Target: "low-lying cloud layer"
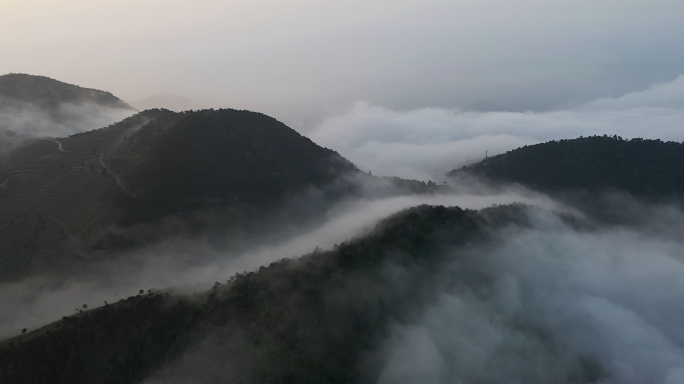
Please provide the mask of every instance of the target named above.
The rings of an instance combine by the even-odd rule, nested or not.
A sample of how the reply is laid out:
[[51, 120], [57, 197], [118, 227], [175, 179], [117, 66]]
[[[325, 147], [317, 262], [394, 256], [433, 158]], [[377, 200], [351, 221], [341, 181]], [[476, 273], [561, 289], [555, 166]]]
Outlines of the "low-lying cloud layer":
[[546, 112], [482, 112], [429, 108], [406, 111], [397, 111], [363, 102], [357, 103], [348, 113], [324, 120], [311, 134], [311, 138], [321, 145], [335, 149], [362, 169], [381, 175], [393, 175], [424, 180], [442, 178], [444, 173], [468, 163], [483, 159], [487, 155], [496, 155], [522, 146], [551, 140], [593, 135], [616, 134], [625, 138], [637, 137], [677, 141], [684, 141], [684, 75], [672, 82], [654, 86], [644, 91], [632, 93], [613, 99], [600, 99], [575, 109]]
[[[293, 257], [309, 252], [315, 247], [328, 248], [368, 230], [379, 220], [401, 209], [421, 204], [455, 205], [475, 209], [521, 201], [541, 208], [533, 211], [530, 227], [513, 226], [496, 229], [490, 242], [454, 249], [436, 275], [424, 276], [425, 271], [393, 266], [403, 277], [418, 283], [421, 300], [410, 316], [389, 324], [389, 336], [359, 362], [363, 379], [380, 383], [470, 383], [493, 382], [528, 383], [650, 383], [675, 384], [684, 379], [684, 334], [679, 327], [684, 309], [684, 256], [680, 230], [662, 231], [663, 222], [670, 228], [684, 228], [684, 213], [679, 207], [643, 205], [620, 197], [610, 206], [634, 217], [628, 226], [599, 225], [571, 226], [557, 217], [557, 210], [572, 214], [572, 210], [545, 197], [522, 189], [493, 193], [446, 195], [402, 196], [381, 199], [350, 201], [330, 209], [327, 220], [318, 228], [271, 245], [257, 245], [242, 253], [228, 252], [203, 241], [173, 240], [136, 253], [136, 263], [113, 262], [98, 272], [64, 281], [35, 277], [21, 282], [0, 284], [0, 307], [11, 310], [0, 311], [0, 338], [16, 335], [23, 326], [32, 329], [70, 313], [85, 304], [91, 307], [138, 293], [139, 289], [180, 286], [189, 291], [208, 289], [214, 281], [224, 281], [234, 273], [252, 270], [285, 257]], [[216, 369], [216, 375], [225, 373], [223, 368], [206, 366], [206, 360], [192, 360], [202, 355], [203, 348], [185, 362], [188, 378], [205, 369]], [[235, 359], [221, 362], [236, 370], [250, 369]], [[371, 301], [375, 293], [371, 288], [364, 293]], [[631, 210], [622, 209], [620, 203], [633, 205]], [[394, 288], [381, 286], [383, 293]]]
[[17, 134], [16, 132], [9, 130], [0, 130], [0, 159], [1, 159], [10, 153], [15, 149], [20, 148], [26, 141], [30, 139], [29, 136]]
[[13, 101], [7, 102], [0, 101], [0, 131], [12, 131], [20, 134], [41, 137], [62, 137], [81, 132], [104, 127], [119, 121], [135, 113], [132, 109], [112, 108], [92, 103], [82, 103], [78, 104], [66, 103], [59, 104], [52, 111], [29, 103]]
[[[595, 231], [578, 231], [567, 226], [554, 216], [546, 214], [537, 216], [534, 228], [509, 228], [498, 234], [496, 243], [454, 252], [452, 260], [439, 277], [435, 276], [435, 292], [413, 321], [394, 324], [391, 335], [377, 352], [380, 356], [379, 383], [569, 383], [648, 383], [674, 384], [684, 382], [684, 333], [681, 329], [681, 319], [684, 312], [684, 257], [681, 239], [676, 237], [654, 237], [647, 228], [605, 228]], [[684, 222], [684, 214], [678, 210], [679, 223]], [[655, 209], [650, 215], [661, 215], [662, 211]]]
[[0, 284], [0, 308], [9, 310], [0, 310], [0, 338], [16, 335], [24, 327], [33, 329], [72, 313], [84, 304], [92, 307], [100, 305], [106, 300], [112, 302], [135, 294], [140, 290], [176, 287], [190, 291], [208, 289], [216, 281], [223, 282], [234, 274], [254, 270], [283, 258], [295, 257], [311, 252], [314, 248], [329, 249], [338, 244], [371, 229], [378, 221], [402, 209], [422, 204], [445, 205], [457, 205], [464, 208], [479, 209], [495, 204], [509, 204], [515, 202], [523, 202], [552, 209], [564, 209], [560, 205], [541, 195], [519, 190], [476, 195], [470, 194], [418, 196], [403, 196], [374, 200], [356, 200], [339, 205], [331, 209], [325, 222], [316, 229], [305, 231], [273, 244], [257, 244], [242, 252], [226, 251], [201, 239], [193, 240], [173, 239], [137, 252], [133, 255], [101, 266], [85, 276], [76, 276], [67, 280], [44, 277], [32, 277], [20, 282]]

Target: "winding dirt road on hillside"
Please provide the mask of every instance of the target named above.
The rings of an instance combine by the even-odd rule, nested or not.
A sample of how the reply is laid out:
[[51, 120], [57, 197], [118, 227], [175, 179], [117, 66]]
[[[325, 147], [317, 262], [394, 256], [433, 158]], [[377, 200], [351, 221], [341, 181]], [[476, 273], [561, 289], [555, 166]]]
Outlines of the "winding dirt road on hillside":
[[104, 154], [103, 153], [82, 151], [70, 151], [63, 149], [62, 143], [56, 139], [45, 139], [54, 142], [58, 145], [58, 150], [65, 153], [86, 154], [94, 154], [98, 155], [98, 160], [101, 165], [103, 169], [107, 169], [107, 173], [111, 175], [114, 179], [117, 184], [124, 192], [128, 193], [127, 189], [124, 186], [119, 175], [111, 171], [107, 166], [103, 158]]
[[[127, 189], [124, 187], [119, 175], [109, 170], [103, 158], [104, 154], [103, 153], [82, 151], [73, 151], [65, 150], [62, 144], [58, 139], [46, 138], [38, 138], [41, 140], [50, 141], [56, 143], [58, 147], [57, 150], [64, 153], [68, 153], [92, 155], [98, 155], [98, 160], [102, 167], [101, 169], [107, 169], [107, 173], [111, 175], [117, 184], [124, 192], [128, 193]], [[44, 172], [68, 169], [85, 169], [82, 167], [66, 167], [43, 169], [24, 169], [37, 160], [50, 154], [46, 154], [33, 160], [28, 164], [18, 170], [10, 172], [8, 177], [0, 184], [0, 188], [6, 188], [6, 185], [9, 180], [15, 177], [23, 176], [40, 172]]]

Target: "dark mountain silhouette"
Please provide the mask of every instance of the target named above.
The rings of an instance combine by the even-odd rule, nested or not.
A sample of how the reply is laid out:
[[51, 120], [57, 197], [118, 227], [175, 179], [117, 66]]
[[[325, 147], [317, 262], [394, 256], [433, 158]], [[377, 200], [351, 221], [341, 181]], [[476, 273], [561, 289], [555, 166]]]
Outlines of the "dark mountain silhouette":
[[[371, 361], [396, 324], [410, 324], [423, 305], [431, 305], [438, 289], [433, 282], [441, 270], [454, 269], [445, 284], [457, 286], [469, 295], [497, 299], [493, 292], [507, 288], [483, 272], [478, 246], [488, 247], [515, 233], [496, 229], [522, 228], [532, 223], [531, 207], [515, 204], [476, 211], [421, 205], [390, 216], [362, 236], [323, 251], [318, 249], [295, 259], [284, 259], [255, 270], [228, 276], [203, 293], [187, 294], [147, 287], [117, 302], [90, 309], [85, 305], [58, 321], [0, 342], [0, 383], [139, 383], [149, 378], [156, 382], [353, 383], [379, 381], [362, 363]], [[381, 197], [400, 190], [417, 193], [443, 191], [450, 187], [395, 178], [378, 179], [359, 170], [335, 151], [319, 146], [278, 121], [259, 113], [228, 109], [180, 112], [155, 109], [143, 111], [109, 126], [63, 137], [36, 139], [8, 132], [5, 141], [19, 137], [23, 144], [0, 158], [0, 282], [40, 273], [70, 273], [89, 262], [113, 257], [109, 251], [135, 248], [180, 232], [154, 232], [163, 220], [175, 221], [186, 235], [205, 234], [218, 229], [238, 227], [240, 236], [269, 232], [284, 222], [300, 224], [345, 197], [370, 190]], [[592, 195], [617, 189], [644, 199], [680, 198], [684, 190], [684, 145], [679, 143], [597, 136], [527, 146], [451, 172], [450, 176], [479, 176], [496, 183], [518, 183], [556, 195], [580, 192]], [[513, 316], [510, 325], [515, 334], [531, 339], [542, 355], [557, 355], [570, 362], [559, 367], [558, 375], [574, 382], [598, 382], [606, 378], [602, 364], [580, 351], [557, 354], [564, 346], [532, 316]], [[97, 102], [108, 107], [119, 104], [109, 94], [79, 97], [90, 92], [54, 84], [51, 79], [12, 77], [25, 82], [10, 98], [59, 115], [63, 103]], [[579, 227], [595, 225], [575, 216], [558, 214], [554, 219]], [[467, 259], [475, 261], [473, 267], [458, 263]], [[300, 206], [291, 202], [304, 196]]]
[[134, 109], [125, 102], [108, 92], [80, 87], [55, 80], [48, 77], [23, 74], [8, 74], [0, 76], [0, 106], [4, 103], [24, 102], [38, 106], [44, 110], [53, 111], [61, 104], [72, 104], [93, 103], [104, 107], [124, 109]]
[[[57, 137], [102, 127], [121, 120], [135, 112], [133, 108], [110, 93], [98, 90], [85, 88], [61, 82], [47, 77], [22, 74], [10, 74], [0, 76], [0, 131], [12, 131], [21, 134], [43, 137]], [[18, 142], [14, 140], [13, 147], [17, 146]]]
[[113, 203], [111, 196], [118, 194], [120, 189], [115, 175], [106, 172], [106, 153], [120, 143], [123, 137], [139, 127], [147, 121], [146, 117], [137, 115], [117, 124], [82, 134], [58, 139], [47, 139], [23, 138], [21, 147], [15, 149], [0, 159], [0, 236], [3, 240], [0, 244], [0, 281], [19, 279], [35, 273], [68, 273], [77, 264], [93, 257], [88, 240], [104, 226], [115, 223], [127, 214], [125, 210]]
[[584, 192], [592, 194], [614, 190], [626, 192], [638, 198], [651, 199], [681, 199], [684, 195], [684, 143], [639, 139], [625, 140], [617, 136], [608, 136], [604, 135], [556, 141], [522, 147], [508, 152], [450, 172], [450, 176], [473, 174], [497, 182], [513, 182], [546, 192], [555, 193]]
[[[196, 231], [211, 231], [237, 226], [242, 231], [262, 231], [275, 213], [283, 209], [283, 202], [310, 189], [319, 189], [324, 192], [320, 200], [326, 204], [348, 193], [355, 186], [338, 180], [358, 172], [355, 166], [333, 151], [320, 147], [278, 121], [262, 114], [246, 111], [226, 110], [177, 113], [165, 110], [147, 110], [107, 127], [56, 139], [32, 139], [0, 161], [0, 235], [5, 239], [0, 246], [0, 280], [17, 279], [36, 273], [68, 272], [87, 261], [101, 259], [112, 249], [131, 248], [160, 240], [163, 236], [190, 235]], [[129, 225], [154, 225], [172, 215], [182, 224], [174, 233], [151, 230], [143, 237], [137, 231], [125, 231]], [[311, 201], [307, 208], [285, 213], [291, 224], [314, 217], [325, 209]]]
[[[507, 206], [487, 209], [481, 213], [454, 208], [419, 206], [396, 214], [384, 220], [367, 236], [347, 242], [328, 252], [317, 251], [294, 260], [284, 259], [258, 271], [235, 275], [222, 284], [217, 282], [211, 290], [195, 296], [177, 295], [152, 290], [94, 309], [84, 311], [0, 344], [0, 381], [4, 383], [137, 383], [159, 368], [171, 366], [158, 375], [178, 378], [190, 374], [189, 382], [239, 382], [306, 383], [321, 382], [353, 383], [361, 381], [359, 362], [383, 337], [391, 321], [407, 317], [431, 279], [418, 277], [402, 279], [402, 289], [394, 289], [397, 282], [384, 268], [389, 264], [418, 267], [428, 274], [440, 267], [446, 250], [476, 241], [486, 234], [484, 230], [524, 216], [525, 206]], [[198, 353], [203, 366], [218, 366], [218, 371], [205, 371], [188, 360], [178, 359], [187, 353]], [[458, 257], [458, 253], [451, 252], [448, 257]]]
[[163, 214], [214, 204], [243, 203], [266, 206], [279, 202], [289, 194], [299, 192], [308, 187], [321, 188], [346, 174], [359, 172], [355, 166], [332, 150], [321, 147], [275, 119], [256, 112], [223, 109], [176, 113], [168, 111], [161, 113], [131, 135], [114, 151], [108, 155], [111, 170], [119, 174], [123, 182], [138, 201], [148, 202], [155, 212]]

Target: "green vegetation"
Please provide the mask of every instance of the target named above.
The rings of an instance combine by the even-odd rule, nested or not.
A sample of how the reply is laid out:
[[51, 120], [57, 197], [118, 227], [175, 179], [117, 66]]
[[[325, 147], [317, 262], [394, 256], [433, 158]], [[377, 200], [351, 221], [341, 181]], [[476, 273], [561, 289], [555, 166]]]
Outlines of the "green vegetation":
[[451, 176], [466, 174], [472, 174], [499, 182], [514, 182], [546, 192], [566, 192], [576, 190], [581, 190], [592, 193], [610, 190], [621, 190], [638, 197], [650, 199], [663, 198], [681, 198], [684, 194], [684, 143], [640, 139], [624, 140], [617, 136], [607, 136], [603, 135], [569, 140], [551, 141], [546, 143], [522, 147], [514, 150], [450, 172]]
[[61, 321], [2, 344], [0, 378], [3, 383], [116, 383], [135, 382], [142, 378], [142, 374], [161, 362], [164, 357], [173, 353], [173, 348], [195, 324], [190, 317], [198, 309], [180, 300], [170, 300], [161, 295], [141, 295], [130, 297], [114, 305], [109, 304], [65, 318]]
[[[185, 353], [202, 353], [202, 347], [209, 343], [215, 348], [201, 358], [225, 361], [229, 355], [246, 363], [230, 375], [235, 381], [281, 383], [350, 383], [359, 381], [358, 370], [360, 361], [383, 337], [391, 320], [404, 318], [418, 302], [429, 278], [405, 276], [398, 281], [390, 266], [418, 269], [430, 275], [440, 264], [446, 250], [477, 240], [488, 222], [497, 223], [522, 212], [521, 206], [491, 208], [484, 216], [457, 208], [419, 206], [384, 219], [369, 235], [341, 244], [329, 252], [315, 251], [296, 260], [284, 259], [260, 270], [234, 276], [225, 284], [216, 283], [212, 289], [200, 295], [186, 296], [151, 293], [142, 293], [119, 302], [80, 313], [0, 344], [0, 383], [136, 383], [162, 366], [189, 363], [178, 357]], [[215, 339], [205, 339], [211, 333]], [[459, 257], [451, 251], [450, 257]], [[173, 375], [172, 366], [167, 373]]]

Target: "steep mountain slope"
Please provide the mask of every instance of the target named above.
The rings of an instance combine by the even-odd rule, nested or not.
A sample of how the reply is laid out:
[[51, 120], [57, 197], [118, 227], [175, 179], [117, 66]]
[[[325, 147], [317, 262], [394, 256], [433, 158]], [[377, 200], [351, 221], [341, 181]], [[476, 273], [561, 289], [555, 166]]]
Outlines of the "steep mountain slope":
[[121, 192], [116, 177], [106, 171], [105, 154], [129, 133], [148, 121], [144, 114], [139, 114], [111, 126], [66, 138], [52, 139], [25, 138], [24, 145], [0, 159], [0, 236], [3, 240], [0, 244], [0, 281], [13, 280], [37, 273], [68, 273], [75, 265], [94, 258], [96, 254], [89, 250], [88, 241], [101, 227], [115, 222], [125, 215], [125, 210], [113, 203], [111, 196]]
[[[80, 313], [0, 343], [0, 380], [4, 383], [213, 383], [238, 382], [271, 383], [358, 383], [393, 382], [378, 378], [388, 337], [404, 324], [419, 334], [429, 331], [413, 324], [418, 314], [446, 298], [453, 306], [443, 327], [463, 337], [448, 349], [456, 360], [466, 364], [482, 354], [491, 364], [472, 365], [464, 369], [480, 373], [472, 382], [589, 383], [610, 382], [605, 360], [591, 352], [575, 348], [564, 332], [554, 333], [542, 316], [535, 317], [535, 302], [524, 303], [535, 295], [516, 290], [517, 285], [504, 269], [493, 274], [491, 270], [523, 259], [510, 255], [499, 261], [485, 257], [487, 248], [496, 248], [501, 233], [533, 226], [535, 209], [517, 205], [490, 208], [477, 212], [452, 208], [425, 206], [414, 207], [387, 218], [365, 236], [342, 243], [329, 252], [314, 251], [297, 259], [285, 259], [253, 272], [238, 274], [201, 294], [185, 295], [152, 290], [89, 311], [85, 306]], [[434, 368], [433, 360], [441, 358], [436, 350], [443, 339], [426, 346], [417, 337], [406, 356], [397, 356], [407, 364], [418, 364], [413, 371]], [[504, 322], [500, 334], [483, 333], [489, 324]], [[485, 316], [476, 313], [494, 302], [502, 305]], [[438, 286], [451, 287], [451, 295], [445, 295]], [[463, 321], [471, 311], [476, 324]], [[506, 369], [519, 366], [530, 369], [510, 369], [511, 376], [505, 376]], [[442, 336], [445, 342], [454, 341], [448, 332]], [[465, 304], [471, 297], [477, 305]]]
[[212, 203], [228, 203], [235, 202], [264, 205], [278, 202], [289, 193], [296, 193], [309, 186], [321, 187], [346, 174], [358, 172], [355, 166], [335, 152], [319, 146], [273, 118], [254, 112], [223, 109], [169, 114], [151, 121], [133, 134], [108, 157], [112, 169], [120, 175], [127, 188], [141, 200], [149, 201], [154, 210], [165, 213]]
[[20, 133], [38, 136], [60, 136], [102, 127], [120, 120], [136, 112], [131, 106], [110, 93], [98, 90], [85, 88], [61, 82], [47, 77], [22, 74], [9, 74], [0, 76], [0, 130], [10, 130]]
[[[209, 292], [194, 296], [180, 296], [149, 292], [78, 314], [0, 344], [0, 380], [4, 383], [136, 383], [157, 369], [189, 352], [190, 360], [181, 360], [179, 372], [172, 367], [158, 375], [179, 378], [190, 373], [189, 382], [215, 382], [232, 381], [285, 383], [304, 382], [356, 382], [360, 380], [358, 362], [384, 335], [390, 320], [407, 316], [430, 279], [403, 277], [399, 290], [397, 277], [386, 268], [391, 265], [422, 268], [427, 274], [439, 266], [444, 250], [474, 241], [491, 222], [507, 222], [507, 217], [521, 217], [521, 207], [502, 207], [481, 213], [453, 208], [422, 206], [399, 213], [381, 222], [376, 229], [363, 238], [344, 243], [331, 252], [315, 252], [296, 260], [282, 260], [258, 271], [234, 276], [224, 285], [217, 283]], [[207, 364], [222, 367], [219, 372], [192, 368], [192, 353], [200, 353]], [[207, 346], [207, 332], [218, 333]]]
[[497, 182], [513, 182], [546, 192], [560, 192], [583, 191], [591, 193], [614, 190], [627, 192], [637, 197], [650, 199], [677, 198], [684, 196], [684, 143], [664, 142], [656, 140], [633, 139], [628, 141], [618, 137], [605, 135], [567, 140], [554, 141], [523, 147], [450, 172], [450, 176], [473, 174]]
[[[129, 238], [124, 227], [135, 224], [154, 226], [155, 221], [172, 215], [181, 223], [200, 209], [203, 213], [194, 215], [192, 224], [180, 225], [182, 232], [190, 227], [208, 230], [233, 225], [246, 232], [255, 223], [266, 222], [288, 197], [295, 196], [313, 187], [324, 189], [343, 176], [357, 173], [355, 166], [334, 152], [320, 147], [274, 119], [258, 113], [229, 110], [176, 113], [164, 110], [147, 110], [107, 127], [56, 139], [27, 139], [25, 146], [0, 159], [0, 236], [7, 239], [0, 244], [0, 280], [17, 279], [35, 273], [67, 271], [80, 263], [103, 258], [114, 248], [139, 246], [177, 233], [156, 234], [152, 229], [144, 239], [135, 232]], [[350, 188], [330, 188], [329, 197], [333, 199]], [[310, 215], [317, 214], [310, 204]]]

